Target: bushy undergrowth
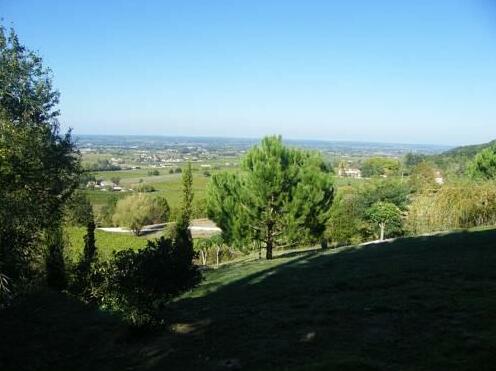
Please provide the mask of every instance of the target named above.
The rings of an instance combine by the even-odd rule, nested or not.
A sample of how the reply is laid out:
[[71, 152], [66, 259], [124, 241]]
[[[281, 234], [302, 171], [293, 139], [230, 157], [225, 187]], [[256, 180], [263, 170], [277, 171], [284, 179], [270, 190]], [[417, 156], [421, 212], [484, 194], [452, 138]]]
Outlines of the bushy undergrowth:
[[492, 181], [484, 182], [464, 182], [444, 185], [437, 191], [433, 193], [424, 193], [417, 196], [410, 205], [407, 220], [407, 227], [411, 234], [417, 234], [443, 230], [449, 230], [459, 228], [468, 228], [482, 226], [492, 225], [496, 224], [496, 183]]
[[147, 246], [136, 251], [131, 249], [114, 252], [111, 259], [95, 263], [89, 276], [86, 289], [77, 293], [84, 301], [96, 304], [103, 308], [119, 314], [133, 326], [152, 326], [161, 322], [160, 311], [171, 298], [195, 285], [200, 279], [200, 273], [192, 263], [192, 255], [186, 251], [190, 248], [172, 239], [162, 237], [154, 241], [148, 241]]

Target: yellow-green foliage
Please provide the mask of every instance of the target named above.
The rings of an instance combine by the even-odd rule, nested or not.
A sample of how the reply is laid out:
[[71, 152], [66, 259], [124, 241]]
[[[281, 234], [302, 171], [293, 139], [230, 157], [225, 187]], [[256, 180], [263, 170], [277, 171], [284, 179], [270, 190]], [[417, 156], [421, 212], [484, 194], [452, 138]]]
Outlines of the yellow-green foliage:
[[411, 233], [415, 234], [424, 233], [435, 231], [491, 225], [496, 224], [496, 183], [491, 181], [478, 183], [468, 181], [459, 183], [444, 185], [436, 193], [424, 193], [417, 195], [410, 206], [407, 221], [407, 227]]
[[148, 224], [164, 222], [168, 222], [169, 207], [166, 202], [162, 202], [157, 198], [142, 194], [133, 194], [117, 202], [115, 213], [112, 219], [114, 223], [119, 226], [124, 226], [129, 228], [137, 234], [139, 234], [141, 228]]

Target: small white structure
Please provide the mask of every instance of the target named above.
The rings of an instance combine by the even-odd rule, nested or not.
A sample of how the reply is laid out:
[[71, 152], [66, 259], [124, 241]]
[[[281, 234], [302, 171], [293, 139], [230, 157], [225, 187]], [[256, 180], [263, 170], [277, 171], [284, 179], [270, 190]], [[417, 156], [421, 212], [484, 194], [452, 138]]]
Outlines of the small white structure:
[[340, 168], [338, 171], [338, 175], [342, 177], [361, 178], [361, 171], [360, 169], [352, 168]]

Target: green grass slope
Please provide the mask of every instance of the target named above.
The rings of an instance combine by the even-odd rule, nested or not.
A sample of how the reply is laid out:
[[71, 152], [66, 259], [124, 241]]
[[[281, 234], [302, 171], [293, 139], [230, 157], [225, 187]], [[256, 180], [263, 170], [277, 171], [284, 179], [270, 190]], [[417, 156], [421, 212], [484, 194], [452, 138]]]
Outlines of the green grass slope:
[[253, 370], [493, 370], [496, 360], [496, 230], [486, 230], [397, 240], [392, 242], [327, 252], [311, 251], [282, 254], [272, 261], [254, 261], [231, 264], [209, 272], [200, 286], [172, 302], [165, 314], [170, 326], [154, 336], [130, 342], [123, 324], [116, 319], [88, 309], [60, 295], [45, 292], [37, 294], [0, 315], [0, 369], [5, 370], [225, 370], [232, 369]]

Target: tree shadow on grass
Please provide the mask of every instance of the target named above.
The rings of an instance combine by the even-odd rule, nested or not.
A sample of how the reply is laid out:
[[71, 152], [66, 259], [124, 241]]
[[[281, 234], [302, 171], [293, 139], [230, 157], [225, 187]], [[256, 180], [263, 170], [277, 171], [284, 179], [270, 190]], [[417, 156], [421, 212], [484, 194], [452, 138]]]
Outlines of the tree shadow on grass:
[[1, 371], [42, 370], [111, 370], [124, 369], [139, 359], [135, 345], [127, 343], [128, 335], [128, 327], [116, 317], [97, 310], [63, 294], [47, 290], [43, 290], [27, 296], [0, 313], [0, 367]]
[[239, 364], [244, 369], [355, 369], [360, 370], [407, 369], [491, 369], [496, 361], [496, 317], [492, 314], [496, 308], [496, 252], [494, 244], [496, 231], [456, 233], [444, 236], [410, 238], [334, 252], [293, 254], [284, 262], [259, 271], [223, 286], [203, 297], [184, 298], [170, 306], [167, 317], [173, 324], [165, 337], [172, 339], [170, 352], [151, 369], [204, 370], [228, 369]]
[[[222, 268], [216, 271], [219, 279], [238, 270], [241, 278], [216, 287], [204, 296], [185, 296], [169, 306], [163, 317], [171, 324], [162, 335], [133, 343], [127, 342], [127, 326], [117, 318], [93, 309], [61, 294], [45, 291], [35, 294], [0, 314], [0, 367], [1, 371], [20, 370], [221, 370], [240, 368], [246, 370], [427, 370], [492, 370], [496, 361], [496, 231], [463, 232], [440, 236], [410, 238], [356, 248], [348, 248], [335, 251], [311, 251], [283, 256], [271, 262], [254, 262]], [[202, 292], [200, 287], [192, 293]]]

